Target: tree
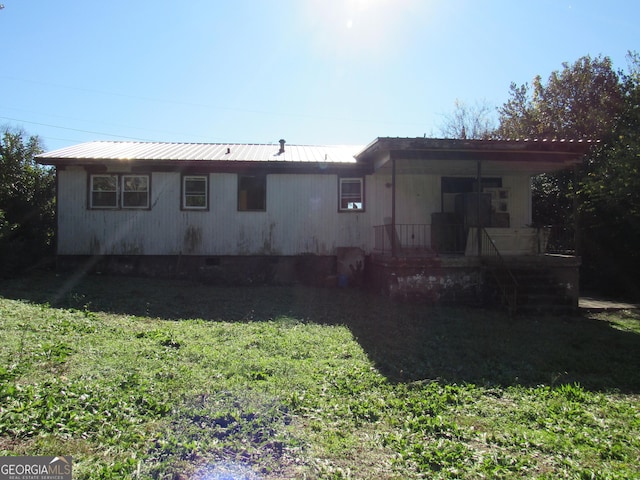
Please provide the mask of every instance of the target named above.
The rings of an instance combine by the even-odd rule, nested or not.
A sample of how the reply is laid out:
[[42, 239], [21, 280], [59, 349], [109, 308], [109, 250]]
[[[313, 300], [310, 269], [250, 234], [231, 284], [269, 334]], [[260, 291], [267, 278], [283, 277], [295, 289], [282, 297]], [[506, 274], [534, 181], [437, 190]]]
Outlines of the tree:
[[10, 275], [36, 263], [51, 253], [55, 228], [54, 190], [55, 186], [54, 171], [36, 164], [34, 157], [43, 151], [41, 143], [37, 136], [28, 137], [23, 130], [4, 127], [0, 141], [0, 275]]
[[630, 54], [631, 67], [629, 74], [614, 70], [608, 57], [583, 57], [571, 65], [564, 63], [561, 71], [553, 72], [545, 84], [539, 76], [534, 79], [532, 86], [511, 84], [510, 99], [499, 109], [500, 121], [496, 134], [501, 138], [591, 139], [601, 141], [589, 154], [582, 165], [573, 171], [538, 176], [532, 181], [534, 223], [577, 225], [583, 259], [583, 278], [597, 286], [608, 285], [616, 288], [617, 292], [637, 293], [631, 287], [640, 281], [640, 253], [636, 247], [640, 242], [640, 141], [637, 133], [640, 129], [640, 63], [637, 54]]
[[495, 110], [485, 102], [479, 103], [469, 106], [457, 98], [454, 103], [454, 110], [452, 114], [445, 116], [444, 121], [440, 128], [443, 138], [472, 139], [481, 139], [491, 137], [495, 129], [495, 122], [492, 113]]
[[626, 293], [637, 297], [640, 293], [639, 281], [640, 275], [640, 193], [640, 106], [640, 57], [634, 53], [629, 53], [630, 69], [629, 74], [621, 74], [621, 86], [623, 106], [612, 131], [602, 146], [584, 167], [578, 191], [581, 222], [584, 240], [584, 253], [588, 276], [598, 288], [611, 290], [615, 293]]
[[545, 85], [539, 75], [534, 79], [532, 88], [527, 84], [519, 86], [511, 85], [510, 99], [498, 110], [500, 115], [500, 124], [497, 131], [498, 136], [502, 138], [575, 139], [600, 139], [612, 131], [621, 113], [623, 98], [619, 73], [613, 70], [611, 60], [607, 57], [598, 57], [594, 59], [586, 55], [571, 65], [565, 62], [562, 71], [553, 71]]
[[[586, 55], [571, 65], [565, 62], [562, 70], [552, 72], [546, 84], [537, 75], [531, 88], [528, 84], [518, 86], [512, 83], [509, 100], [498, 110], [500, 122], [496, 134], [499, 138], [560, 139], [586, 139], [601, 140], [608, 138], [620, 117], [624, 103], [619, 74], [613, 70], [609, 57], [598, 57], [594, 59]], [[574, 211], [574, 194], [577, 189], [575, 173], [565, 171], [553, 174], [544, 174], [534, 178], [532, 182], [533, 208], [533, 223], [571, 226], [575, 224]]]

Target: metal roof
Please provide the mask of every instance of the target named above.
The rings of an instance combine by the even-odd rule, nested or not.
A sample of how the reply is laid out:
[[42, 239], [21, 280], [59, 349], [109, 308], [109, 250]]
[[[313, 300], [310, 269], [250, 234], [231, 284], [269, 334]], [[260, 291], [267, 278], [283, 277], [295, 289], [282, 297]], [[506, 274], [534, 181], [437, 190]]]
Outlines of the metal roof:
[[280, 162], [303, 163], [339, 163], [356, 164], [355, 155], [362, 150], [363, 146], [335, 145], [331, 146], [285, 145], [284, 152], [280, 152], [280, 144], [228, 144], [194, 143], [138, 142], [94, 141], [63, 148], [41, 154], [36, 157], [40, 163], [49, 164], [63, 163], [80, 160], [103, 161], [107, 160], [116, 161], [219, 161], [242, 162]]
[[579, 163], [589, 148], [598, 143], [585, 140], [477, 140], [379, 137], [365, 147], [357, 145], [285, 145], [282, 152], [279, 144], [172, 143], [166, 142], [100, 141], [84, 143], [44, 153], [35, 157], [39, 163], [53, 165], [93, 165], [107, 163], [161, 164], [175, 169], [187, 164], [192, 168], [206, 164], [212, 168], [234, 169], [248, 162], [262, 163], [269, 168], [281, 167], [306, 170], [331, 166], [337, 168], [360, 168], [376, 171], [389, 167], [392, 151], [395, 159], [415, 160], [410, 164], [415, 171], [445, 174], [469, 174], [477, 161], [483, 161], [483, 170], [501, 172], [506, 170], [527, 172], [531, 175], [558, 170]]

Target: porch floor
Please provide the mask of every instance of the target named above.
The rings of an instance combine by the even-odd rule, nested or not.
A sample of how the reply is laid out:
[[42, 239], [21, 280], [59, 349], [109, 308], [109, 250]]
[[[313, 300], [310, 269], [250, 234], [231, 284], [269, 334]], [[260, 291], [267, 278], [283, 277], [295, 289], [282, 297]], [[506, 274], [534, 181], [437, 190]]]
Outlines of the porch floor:
[[[388, 251], [383, 254], [373, 253], [369, 256], [372, 263], [389, 266], [395, 264], [405, 264], [410, 263], [415, 266], [422, 264], [428, 265], [436, 261], [443, 266], [458, 267], [473, 267], [486, 266], [498, 261], [496, 257], [488, 256], [466, 255], [462, 253], [440, 253], [427, 249], [401, 249], [394, 258]], [[503, 255], [502, 258], [507, 265], [514, 268], [541, 267], [580, 267], [582, 258], [573, 255], [555, 254], [545, 254], [532, 255]]]

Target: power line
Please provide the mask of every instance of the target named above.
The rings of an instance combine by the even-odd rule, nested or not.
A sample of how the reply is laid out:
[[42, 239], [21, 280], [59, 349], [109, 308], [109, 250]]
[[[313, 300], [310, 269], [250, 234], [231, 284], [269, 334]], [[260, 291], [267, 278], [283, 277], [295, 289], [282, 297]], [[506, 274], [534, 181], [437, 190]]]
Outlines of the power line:
[[24, 120], [8, 117], [0, 116], [1, 119], [9, 120], [10, 121], [30, 124], [72, 131], [97, 135], [107, 136], [117, 138], [121, 138], [130, 140], [145, 141], [154, 141], [154, 140], [135, 137], [131, 137], [127, 136], [101, 132], [87, 130], [68, 127], [64, 127], [50, 124], [43, 123]]
[[[60, 121], [71, 122], [79, 122], [87, 124], [101, 124], [108, 127], [115, 127], [121, 130], [136, 130], [145, 131], [149, 133], [162, 135], [181, 136], [179, 137], [189, 136], [199, 138], [205, 138], [210, 141], [212, 137], [208, 135], [207, 136], [190, 134], [172, 131], [153, 129], [138, 127], [116, 123], [99, 121], [97, 122], [80, 118], [51, 114], [44, 114], [45, 116], [60, 119]], [[2, 106], [1, 109], [7, 110], [11, 110], [19, 112], [23, 115], [27, 114], [29, 115], [42, 116], [41, 113], [19, 108]], [[27, 122], [31, 124], [36, 122]], [[59, 128], [67, 128], [65, 127], [56, 127]]]
[[113, 96], [155, 103], [161, 103], [217, 110], [235, 111], [236, 112], [283, 117], [304, 118], [357, 123], [372, 123], [392, 125], [422, 126], [422, 123], [410, 122], [402, 122], [368, 118], [346, 118], [300, 113], [292, 113], [257, 110], [253, 109], [206, 104], [168, 99], [147, 97], [121, 93], [58, 84], [30, 79], [24, 79], [6, 75], [2, 75], [0, 78], [21, 82], [50, 86], [51, 87], [73, 90], [102, 95]]

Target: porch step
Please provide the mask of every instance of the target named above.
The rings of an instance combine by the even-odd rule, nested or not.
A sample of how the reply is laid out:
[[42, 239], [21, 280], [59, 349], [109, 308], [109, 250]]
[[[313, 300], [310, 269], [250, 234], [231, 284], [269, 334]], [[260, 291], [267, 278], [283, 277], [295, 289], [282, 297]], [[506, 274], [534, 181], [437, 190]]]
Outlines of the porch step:
[[[552, 273], [544, 268], [534, 269], [515, 269], [511, 271], [518, 284], [517, 290], [516, 311], [520, 313], [530, 314], [537, 313], [548, 313], [559, 314], [568, 313], [575, 310], [576, 306], [574, 301], [567, 293], [567, 287], [559, 283]], [[500, 300], [498, 283], [491, 273], [485, 279], [489, 301]], [[492, 273], [502, 275], [493, 267], [486, 267]]]

